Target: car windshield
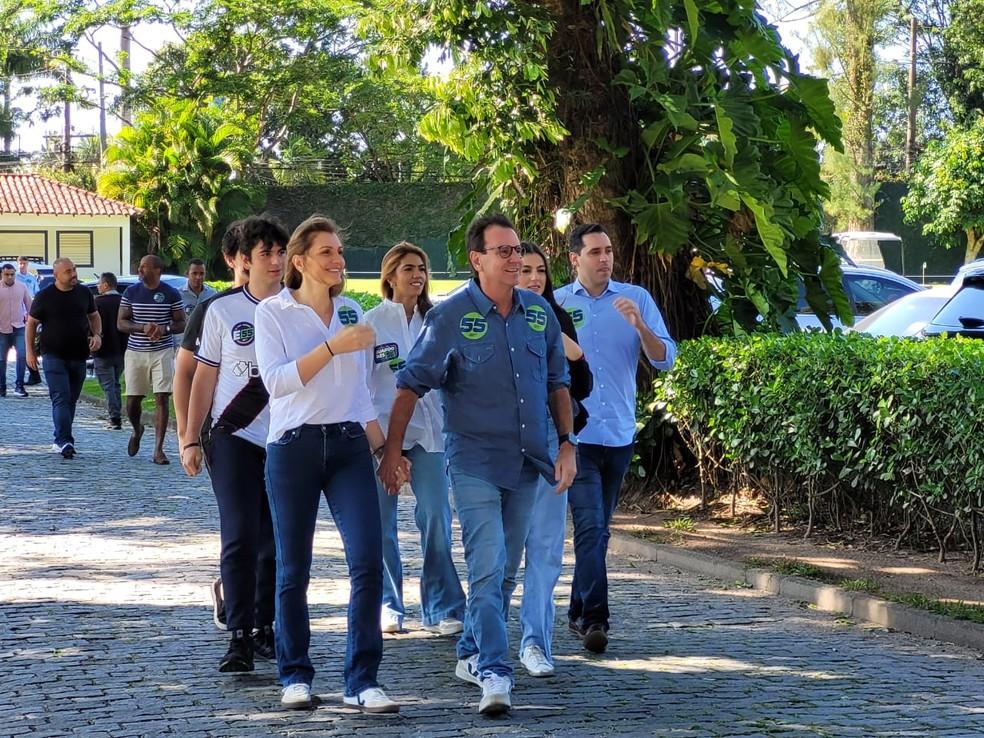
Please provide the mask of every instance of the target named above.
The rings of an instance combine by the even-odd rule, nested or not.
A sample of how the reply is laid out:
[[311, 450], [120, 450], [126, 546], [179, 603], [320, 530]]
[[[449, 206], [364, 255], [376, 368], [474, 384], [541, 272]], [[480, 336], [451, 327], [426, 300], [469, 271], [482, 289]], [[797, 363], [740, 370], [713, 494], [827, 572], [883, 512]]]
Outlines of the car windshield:
[[958, 328], [970, 327], [961, 322], [961, 318], [984, 321], [984, 281], [976, 278], [972, 281], [965, 282], [964, 287], [943, 307], [932, 321], [935, 325]]

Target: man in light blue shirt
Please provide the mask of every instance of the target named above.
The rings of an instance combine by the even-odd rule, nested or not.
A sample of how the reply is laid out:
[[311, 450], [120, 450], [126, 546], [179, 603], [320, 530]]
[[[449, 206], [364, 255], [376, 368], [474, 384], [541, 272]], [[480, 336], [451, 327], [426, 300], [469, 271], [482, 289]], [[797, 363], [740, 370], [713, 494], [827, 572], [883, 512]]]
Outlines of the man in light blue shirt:
[[[491, 716], [511, 708], [512, 669], [507, 661], [506, 594], [514, 590], [516, 571], [508, 568], [521, 560], [540, 475], [556, 484], [559, 493], [567, 489], [575, 473], [575, 450], [570, 438], [572, 419], [568, 370], [558, 321], [548, 303], [537, 294], [516, 288], [523, 264], [519, 237], [506, 217], [496, 214], [475, 220], [467, 234], [468, 256], [475, 277], [466, 288], [429, 310], [420, 335], [397, 378], [397, 390], [378, 476], [391, 495], [401, 484], [397, 473], [406, 428], [418, 397], [430, 390], [441, 389], [445, 416], [446, 455], [452, 491], [462, 531], [469, 586], [464, 632], [458, 642], [456, 676], [483, 688], [479, 712]], [[549, 404], [560, 442], [556, 461], [550, 457], [548, 443], [548, 419], [543, 409]]]
[[[29, 271], [29, 262], [26, 256], [20, 256], [17, 260], [18, 269], [15, 275], [16, 279], [27, 287], [29, 293], [32, 300], [36, 296], [40, 289], [40, 285], [38, 277]], [[40, 384], [42, 380], [38, 371], [27, 367], [28, 374], [24, 379], [24, 384], [29, 386]], [[22, 378], [18, 376], [18, 381]]]
[[578, 434], [578, 473], [568, 495], [574, 527], [575, 567], [568, 615], [570, 628], [582, 638], [585, 649], [599, 654], [607, 648], [609, 624], [607, 573], [605, 561], [610, 534], [609, 526], [632, 455], [635, 430], [636, 374], [640, 349], [655, 369], [670, 369], [676, 354], [676, 346], [651, 295], [641, 287], [612, 280], [613, 250], [609, 236], [599, 224], [587, 224], [576, 227], [570, 235], [570, 256], [577, 280], [555, 291], [556, 300], [573, 318], [581, 346], [594, 375], [594, 389], [583, 402], [589, 413], [587, 426]]

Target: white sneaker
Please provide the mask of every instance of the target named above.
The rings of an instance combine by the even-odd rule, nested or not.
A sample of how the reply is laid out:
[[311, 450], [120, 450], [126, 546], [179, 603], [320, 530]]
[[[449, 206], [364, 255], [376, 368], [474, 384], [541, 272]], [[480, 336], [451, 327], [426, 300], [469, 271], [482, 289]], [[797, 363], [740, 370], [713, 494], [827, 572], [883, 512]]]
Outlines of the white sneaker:
[[455, 675], [460, 679], [482, 687], [482, 682], [477, 668], [478, 658], [478, 654], [474, 654], [466, 659], [459, 659], [456, 664]]
[[520, 661], [532, 677], [544, 677], [553, 675], [554, 671], [554, 666], [539, 646], [531, 645], [523, 649], [520, 655]]
[[403, 629], [403, 618], [397, 613], [388, 610], [381, 613], [381, 631], [384, 633], [400, 633]]
[[347, 705], [355, 707], [367, 713], [395, 713], [399, 712], [400, 704], [390, 699], [382, 689], [378, 687], [371, 687], [364, 690], [357, 695], [351, 697], [345, 696], [342, 701]]
[[60, 454], [62, 450], [62, 446], [56, 443], [52, 443], [51, 450], [54, 453]]
[[282, 689], [281, 705], [289, 709], [304, 709], [310, 707], [312, 703], [311, 690], [311, 686], [304, 683], [294, 683]]
[[479, 713], [488, 716], [499, 715], [511, 709], [511, 689], [512, 683], [510, 678], [486, 671], [482, 676], [482, 696], [479, 707]]
[[459, 634], [463, 631], [463, 622], [455, 618], [444, 618], [438, 624], [428, 625], [422, 625], [423, 629], [429, 632], [442, 636], [447, 636]]

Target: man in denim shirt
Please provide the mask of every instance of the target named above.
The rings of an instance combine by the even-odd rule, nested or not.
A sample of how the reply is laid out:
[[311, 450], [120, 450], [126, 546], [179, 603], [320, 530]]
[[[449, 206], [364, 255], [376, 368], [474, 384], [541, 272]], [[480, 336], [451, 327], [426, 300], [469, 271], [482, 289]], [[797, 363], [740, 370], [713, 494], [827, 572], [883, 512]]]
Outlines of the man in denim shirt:
[[[429, 311], [421, 333], [397, 379], [397, 390], [379, 474], [385, 488], [392, 493], [400, 486], [397, 471], [405, 430], [418, 397], [433, 389], [441, 389], [445, 415], [446, 456], [465, 549], [469, 587], [465, 628], [457, 646], [457, 677], [483, 687], [479, 712], [491, 716], [511, 708], [512, 669], [507, 662], [506, 592], [512, 591], [516, 571], [506, 571], [508, 561], [519, 561], [526, 538], [539, 475], [557, 483], [559, 493], [569, 486], [576, 472], [575, 449], [569, 437], [572, 426], [569, 380], [559, 324], [547, 302], [534, 293], [516, 289], [522, 265], [520, 241], [509, 220], [498, 214], [474, 220], [467, 233], [468, 256], [475, 277], [466, 288]], [[549, 458], [546, 407], [548, 403], [561, 441], [556, 462]]]
[[570, 629], [581, 637], [586, 650], [602, 653], [608, 645], [609, 615], [606, 562], [610, 522], [616, 506], [622, 482], [632, 457], [635, 426], [636, 372], [640, 349], [653, 368], [670, 369], [677, 351], [652, 296], [644, 288], [612, 280], [613, 250], [609, 237], [600, 225], [588, 224], [575, 227], [570, 236], [571, 262], [576, 273], [576, 281], [555, 291], [556, 301], [572, 316], [578, 333], [578, 341], [592, 369], [595, 383], [591, 394], [583, 402], [589, 413], [588, 424], [578, 435], [578, 473], [568, 495], [574, 528], [575, 564], [569, 612]]

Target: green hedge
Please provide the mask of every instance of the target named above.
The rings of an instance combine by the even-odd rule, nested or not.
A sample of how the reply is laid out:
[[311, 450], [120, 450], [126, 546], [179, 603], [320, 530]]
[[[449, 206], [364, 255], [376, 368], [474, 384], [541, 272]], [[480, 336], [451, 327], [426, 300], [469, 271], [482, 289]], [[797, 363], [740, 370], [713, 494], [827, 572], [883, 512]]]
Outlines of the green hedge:
[[703, 488], [722, 495], [746, 483], [764, 493], [771, 502], [776, 528], [784, 514], [807, 522], [809, 526], [867, 526], [874, 532], [893, 531], [913, 542], [929, 537], [943, 552], [951, 545], [965, 540], [978, 554], [984, 478], [984, 342], [958, 339], [916, 341], [849, 335], [794, 334], [786, 336], [756, 336], [746, 339], [704, 339], [682, 343], [675, 368], [656, 381], [654, 411], [664, 410], [698, 458]]

